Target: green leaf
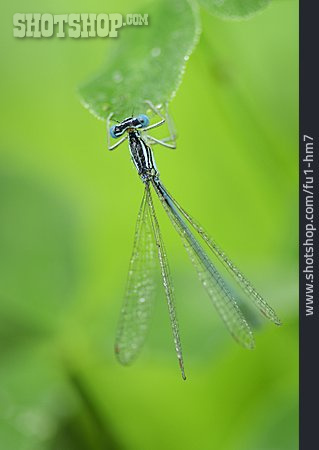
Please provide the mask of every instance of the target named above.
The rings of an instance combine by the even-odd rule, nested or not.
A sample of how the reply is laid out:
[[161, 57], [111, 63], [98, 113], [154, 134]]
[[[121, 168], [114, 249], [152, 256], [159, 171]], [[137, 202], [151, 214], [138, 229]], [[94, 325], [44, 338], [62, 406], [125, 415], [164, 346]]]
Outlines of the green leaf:
[[106, 119], [111, 111], [120, 120], [133, 113], [145, 112], [145, 100], [149, 100], [154, 104], [162, 104], [169, 101], [174, 95], [180, 83], [182, 75], [185, 69], [185, 65], [198, 39], [200, 30], [197, 9], [194, 3], [184, 0], [162, 0], [151, 6], [146, 12], [149, 16], [149, 26], [131, 27], [120, 30], [120, 35], [116, 42], [112, 43], [112, 50], [108, 56], [107, 62], [102, 72], [80, 88], [80, 92], [84, 105], [95, 115], [101, 119]]
[[271, 0], [199, 0], [199, 3], [212, 14], [224, 19], [238, 19], [249, 18], [257, 13], [264, 8], [269, 4]]

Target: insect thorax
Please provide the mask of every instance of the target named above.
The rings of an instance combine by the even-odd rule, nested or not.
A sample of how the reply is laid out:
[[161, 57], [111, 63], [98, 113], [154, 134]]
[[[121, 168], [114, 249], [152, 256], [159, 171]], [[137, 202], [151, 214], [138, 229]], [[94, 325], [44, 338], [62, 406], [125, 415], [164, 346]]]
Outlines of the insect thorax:
[[157, 175], [157, 169], [153, 153], [151, 149], [145, 142], [137, 130], [130, 130], [129, 133], [129, 147], [131, 155], [133, 162], [139, 174], [144, 181], [148, 179]]

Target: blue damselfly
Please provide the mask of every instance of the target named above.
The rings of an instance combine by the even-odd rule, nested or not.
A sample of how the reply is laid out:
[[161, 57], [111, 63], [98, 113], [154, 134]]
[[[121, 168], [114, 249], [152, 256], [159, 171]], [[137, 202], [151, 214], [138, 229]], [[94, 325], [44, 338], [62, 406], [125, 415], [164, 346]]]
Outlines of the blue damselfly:
[[[175, 134], [172, 123], [166, 110], [155, 106], [147, 100], [146, 105], [160, 120], [151, 125], [149, 117], [144, 114], [128, 118], [111, 126], [113, 114], [109, 116], [107, 121], [109, 150], [113, 150], [128, 139], [131, 158], [145, 187], [137, 221], [133, 251], [130, 263], [126, 292], [119, 323], [115, 346], [115, 352], [119, 361], [126, 365], [133, 361], [144, 342], [150, 318], [154, 293], [154, 269], [157, 253], [159, 261], [164, 289], [166, 296], [176, 352], [183, 379], [186, 379], [174, 298], [167, 257], [151, 193], [151, 187], [154, 189], [170, 220], [180, 236], [201, 281], [219, 315], [235, 340], [245, 347], [250, 349], [254, 347], [254, 336], [237, 303], [236, 299], [226, 282], [194, 235], [195, 230], [215, 256], [233, 277], [244, 293], [264, 316], [279, 326], [281, 322], [274, 311], [216, 243], [204, 230], [176, 201], [161, 182], [150, 145], [159, 144], [169, 148], [175, 148]], [[164, 124], [168, 124], [169, 136], [163, 139], [158, 139], [149, 135], [148, 131]], [[118, 140], [111, 146], [110, 137]]]

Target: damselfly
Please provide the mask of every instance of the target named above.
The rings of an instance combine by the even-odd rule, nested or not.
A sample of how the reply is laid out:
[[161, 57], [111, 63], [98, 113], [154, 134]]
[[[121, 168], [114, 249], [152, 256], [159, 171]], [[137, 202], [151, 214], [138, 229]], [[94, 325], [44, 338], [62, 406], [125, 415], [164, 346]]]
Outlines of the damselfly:
[[[175, 148], [175, 135], [172, 123], [166, 110], [155, 106], [147, 100], [146, 105], [160, 120], [151, 125], [148, 116], [143, 114], [128, 118], [111, 126], [113, 113], [107, 119], [109, 150], [113, 150], [128, 139], [131, 158], [145, 187], [137, 221], [133, 251], [130, 263], [125, 299], [121, 312], [115, 346], [115, 352], [120, 363], [127, 365], [133, 361], [145, 340], [150, 318], [154, 293], [154, 269], [157, 252], [168, 307], [175, 348], [183, 380], [185, 377], [184, 365], [173, 291], [167, 257], [152, 199], [151, 186], [154, 189], [170, 220], [180, 236], [201, 281], [219, 315], [235, 340], [247, 348], [254, 348], [254, 338], [251, 330], [237, 303], [236, 299], [226, 282], [194, 235], [194, 230], [232, 276], [246, 295], [264, 316], [279, 326], [280, 321], [275, 312], [255, 289], [248, 280], [226, 255], [213, 239], [208, 236], [204, 230], [176, 201], [161, 182], [150, 145], [159, 144], [169, 148]], [[164, 124], [168, 124], [169, 136], [163, 139], [158, 139], [149, 135], [148, 131]], [[119, 139], [111, 146], [109, 138]]]

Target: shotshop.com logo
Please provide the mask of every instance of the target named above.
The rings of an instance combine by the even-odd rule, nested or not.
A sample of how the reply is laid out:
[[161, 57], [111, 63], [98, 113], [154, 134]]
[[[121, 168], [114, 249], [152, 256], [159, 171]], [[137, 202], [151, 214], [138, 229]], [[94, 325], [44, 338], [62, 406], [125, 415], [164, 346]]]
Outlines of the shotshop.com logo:
[[64, 14], [58, 15], [34, 13], [17, 13], [13, 15], [13, 36], [19, 38], [50, 38], [54, 36], [60, 38], [68, 37], [73, 38], [91, 38], [98, 37], [105, 38], [107, 37], [114, 38], [118, 37], [118, 30], [123, 27], [128, 26], [143, 26], [148, 25], [148, 14], [128, 14], [124, 16], [118, 13], [106, 14], [102, 13], [98, 14], [91, 13], [75, 14]]

